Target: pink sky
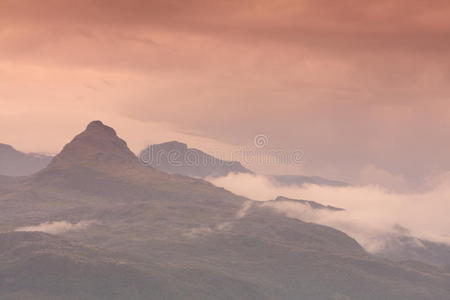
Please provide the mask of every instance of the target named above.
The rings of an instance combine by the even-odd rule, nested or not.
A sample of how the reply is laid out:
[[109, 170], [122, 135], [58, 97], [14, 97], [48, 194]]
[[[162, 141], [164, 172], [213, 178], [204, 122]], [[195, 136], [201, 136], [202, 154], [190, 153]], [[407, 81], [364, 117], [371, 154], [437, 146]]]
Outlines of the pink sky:
[[[74, 1], [0, 1], [0, 141], [26, 151], [56, 152], [91, 120], [100, 119], [117, 129], [135, 151], [147, 143], [179, 139], [200, 148], [218, 147], [227, 151], [251, 143], [256, 134], [268, 135], [272, 147], [288, 151], [303, 150], [305, 155], [302, 165], [278, 167], [277, 172], [304, 173], [358, 182], [391, 182], [410, 185], [450, 169], [450, 18], [450, 2], [437, 0], [356, 1], [294, 0], [266, 1], [262, 0], [218, 1], [195, 0], [119, 1], [86, 0]], [[274, 171], [271, 166], [254, 166], [264, 173]]]

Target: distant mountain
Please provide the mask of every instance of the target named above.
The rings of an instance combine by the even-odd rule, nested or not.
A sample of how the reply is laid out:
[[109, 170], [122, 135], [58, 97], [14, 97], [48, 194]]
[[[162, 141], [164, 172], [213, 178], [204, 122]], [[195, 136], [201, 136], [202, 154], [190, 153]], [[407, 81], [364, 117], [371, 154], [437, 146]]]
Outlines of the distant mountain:
[[[24, 299], [23, 295], [29, 295], [31, 287], [40, 292], [41, 299], [59, 299], [62, 289], [74, 299], [101, 299], [105, 294], [93, 294], [98, 287], [100, 293], [116, 282], [113, 292], [118, 298], [143, 299], [350, 299], [367, 300], [384, 299], [433, 300], [450, 300], [450, 277], [445, 271], [426, 266], [393, 262], [370, 255], [353, 239], [344, 233], [329, 227], [289, 218], [260, 202], [240, 197], [200, 179], [162, 172], [151, 167], [144, 167], [112, 129], [96, 120], [64, 147], [48, 167], [29, 177], [17, 179], [6, 191], [0, 190], [0, 231], [12, 231], [16, 228], [63, 220], [74, 224], [84, 220], [96, 220], [96, 225], [84, 230], [70, 231], [63, 234], [64, 238], [100, 248], [91, 252], [83, 246], [79, 249], [58, 241], [44, 242], [44, 246], [35, 247], [33, 242], [24, 242], [24, 247], [11, 246], [0, 238], [0, 269], [14, 274], [14, 280], [8, 281], [8, 276], [0, 277], [2, 284], [18, 283], [8, 299]], [[123, 259], [128, 272], [110, 266]], [[42, 259], [30, 259], [49, 248], [54, 250]], [[65, 266], [74, 271], [58, 277]], [[115, 274], [130, 274], [118, 281]], [[54, 276], [45, 278], [45, 270], [50, 270]], [[135, 294], [128, 294], [135, 280]], [[141, 282], [148, 282], [149, 292], [147, 286], [142, 287]], [[120, 258], [110, 252], [121, 253]]]
[[274, 184], [280, 186], [302, 186], [306, 184], [310, 184], [319, 185], [329, 186], [342, 187], [349, 186], [349, 184], [344, 182], [333, 180], [315, 176], [290, 175], [274, 175], [269, 177]]
[[37, 189], [62, 189], [66, 192], [87, 194], [93, 196], [109, 197], [109, 199], [126, 199], [130, 201], [134, 199], [166, 199], [188, 199], [194, 197], [211, 201], [226, 201], [227, 198], [242, 199], [223, 189], [218, 188], [206, 181], [185, 176], [167, 174], [151, 167], [143, 167], [136, 156], [128, 148], [126, 142], [119, 138], [114, 130], [99, 121], [94, 121], [89, 124], [86, 129], [65, 146], [46, 168], [28, 178], [26, 183]]
[[26, 176], [36, 172], [44, 168], [48, 165], [52, 158], [53, 157], [39, 154], [28, 154], [15, 150], [12, 146], [4, 144], [0, 144], [0, 175], [13, 176]]
[[[141, 163], [171, 174], [177, 174], [199, 178], [216, 177], [226, 176], [231, 173], [255, 174], [252, 171], [242, 166], [240, 162], [234, 161], [225, 161], [217, 158], [200, 150], [192, 148], [188, 148], [187, 144], [176, 141], [172, 141], [164, 143], [152, 145], [142, 150], [139, 155]], [[305, 184], [310, 184], [336, 186], [349, 186], [346, 182], [337, 181], [315, 176], [289, 175], [275, 175], [267, 177], [274, 184], [280, 186], [302, 186]]]
[[216, 158], [200, 150], [192, 148], [188, 148], [187, 144], [182, 143], [175, 141], [159, 144], [151, 145], [140, 152], [140, 161], [145, 165], [150, 166], [165, 172], [173, 174], [179, 174], [187, 176], [203, 178], [210, 177], [218, 177], [225, 176], [231, 173], [252, 173], [250, 170], [242, 166], [240, 162], [234, 161], [227, 161]]
[[295, 199], [282, 196], [280, 196], [275, 199], [271, 201], [282, 202], [290, 202], [299, 203], [307, 206], [313, 209], [321, 209], [333, 211], [344, 211], [344, 209], [331, 206], [328, 205], [324, 205], [314, 201]]

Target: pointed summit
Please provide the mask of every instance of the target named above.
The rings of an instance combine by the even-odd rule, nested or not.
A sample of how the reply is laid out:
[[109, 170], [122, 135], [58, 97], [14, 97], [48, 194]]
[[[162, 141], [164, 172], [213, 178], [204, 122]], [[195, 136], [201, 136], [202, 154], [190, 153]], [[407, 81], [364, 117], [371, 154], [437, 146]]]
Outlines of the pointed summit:
[[116, 162], [137, 161], [136, 157], [129, 149], [125, 141], [118, 137], [114, 129], [105, 125], [100, 121], [92, 121], [83, 132], [76, 136], [70, 143], [66, 144], [62, 151], [55, 157], [49, 166], [49, 168], [58, 167], [65, 167], [75, 165], [91, 164], [101, 162]]
[[101, 121], [97, 120], [89, 123], [86, 129], [86, 131], [99, 130], [101, 130], [108, 134], [112, 135], [117, 136], [117, 135], [114, 129], [108, 126], [104, 125]]

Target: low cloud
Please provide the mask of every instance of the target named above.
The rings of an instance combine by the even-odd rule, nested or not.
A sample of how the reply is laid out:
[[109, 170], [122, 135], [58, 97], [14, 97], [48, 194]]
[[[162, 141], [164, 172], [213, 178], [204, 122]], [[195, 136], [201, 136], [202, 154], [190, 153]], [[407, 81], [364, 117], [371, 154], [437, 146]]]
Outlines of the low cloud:
[[48, 222], [42, 223], [38, 225], [17, 228], [15, 231], [36, 232], [43, 232], [51, 234], [59, 234], [71, 231], [75, 231], [84, 230], [96, 222], [94, 221], [82, 221], [73, 224], [66, 221], [57, 221], [55, 222]]
[[346, 211], [338, 211], [316, 210], [300, 203], [284, 201], [270, 201], [263, 204], [276, 210], [290, 217], [325, 225], [341, 230], [357, 240], [366, 249], [371, 252], [378, 252], [390, 246], [395, 236], [406, 235], [436, 242], [450, 244], [450, 220], [447, 216], [450, 205], [450, 182], [448, 176], [442, 176], [440, 181], [427, 191], [416, 193], [398, 193], [390, 192], [383, 187], [378, 185], [339, 187], [311, 185], [281, 187], [273, 185], [267, 177], [263, 176], [243, 174], [232, 174], [228, 176], [209, 180], [214, 184], [225, 188], [237, 194], [259, 201], [266, 201], [271, 200], [280, 195], [292, 198], [316, 201], [323, 204], [342, 208]]
[[217, 232], [230, 230], [233, 226], [233, 223], [237, 220], [241, 219], [246, 216], [248, 212], [251, 208], [254, 202], [252, 201], [245, 201], [239, 209], [234, 216], [234, 218], [211, 227], [202, 225], [203, 226], [196, 227], [189, 230], [185, 235], [185, 236], [193, 238], [201, 237], [207, 235]]
[[253, 203], [250, 201], [246, 201], [241, 208], [236, 214], [236, 219], [240, 219], [246, 216], [248, 211], [252, 206]]

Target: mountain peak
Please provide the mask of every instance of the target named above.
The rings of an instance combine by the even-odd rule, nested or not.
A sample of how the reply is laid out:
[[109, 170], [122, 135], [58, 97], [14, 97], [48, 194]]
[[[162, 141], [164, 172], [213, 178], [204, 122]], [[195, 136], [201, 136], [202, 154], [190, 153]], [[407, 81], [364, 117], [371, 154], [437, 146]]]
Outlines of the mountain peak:
[[166, 148], [170, 150], [178, 149], [181, 150], [187, 150], [188, 148], [187, 144], [177, 141], [168, 141], [170, 142], [165, 142], [161, 144], [159, 144], [160, 148]]
[[100, 121], [98, 120], [97, 120], [89, 123], [86, 128], [85, 132], [90, 132], [92, 131], [99, 135], [108, 135], [113, 137], [117, 137], [116, 131], [112, 128], [106, 125]]
[[66, 144], [62, 151], [54, 158], [49, 167], [75, 165], [105, 161], [111, 162], [128, 161], [134, 161], [138, 160], [128, 147], [125, 141], [118, 137], [114, 129], [104, 124], [100, 121], [91, 121], [84, 131], [76, 136], [70, 143]]
[[99, 120], [94, 120], [96, 121], [91, 121], [87, 126], [86, 130], [92, 130], [98, 128], [105, 130], [113, 134], [117, 134], [116, 133], [114, 129], [110, 127], [105, 125], [104, 123]]
[[88, 127], [95, 126], [105, 126], [102, 121], [98, 120], [93, 120], [95, 121], [91, 121], [88, 125]]

